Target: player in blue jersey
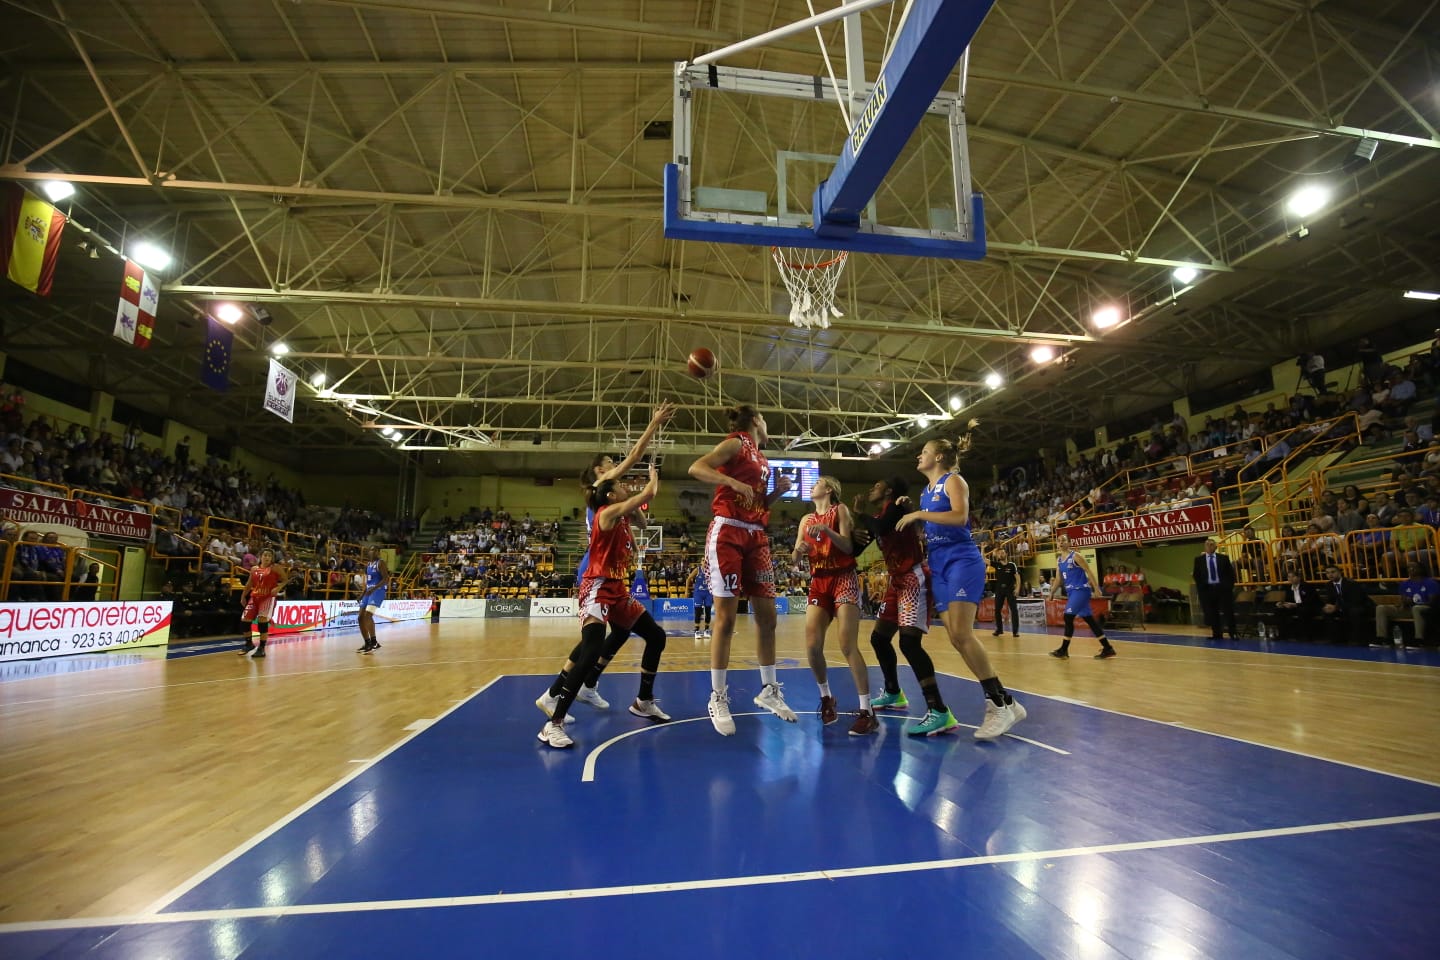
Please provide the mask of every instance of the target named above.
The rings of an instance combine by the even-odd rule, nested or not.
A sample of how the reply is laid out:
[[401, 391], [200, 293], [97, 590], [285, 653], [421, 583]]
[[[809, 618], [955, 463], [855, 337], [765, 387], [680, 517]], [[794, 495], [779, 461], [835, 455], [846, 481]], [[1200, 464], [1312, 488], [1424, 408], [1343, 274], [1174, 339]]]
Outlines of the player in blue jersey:
[[[647, 426], [624, 459], [618, 462], [609, 454], [598, 454], [581, 476], [581, 485], [586, 494], [588, 504], [590, 492], [605, 481], [618, 481], [635, 465], [663, 426], [671, 419], [676, 409], [674, 404], [665, 401], [656, 410]], [[610, 703], [599, 694], [598, 683], [601, 673], [630, 636], [630, 630], [613, 625], [601, 655], [580, 688], [576, 698], [598, 709], [608, 709]], [[581, 652], [578, 642], [558, 675], [537, 703], [549, 704], [552, 711]], [[590, 559], [590, 543], [595, 510], [587, 504], [585, 526], [586, 549], [576, 569], [577, 591]]]
[[1073, 636], [1076, 617], [1084, 620], [1101, 645], [1101, 651], [1095, 655], [1096, 659], [1109, 659], [1117, 654], [1092, 612], [1091, 598], [1098, 589], [1094, 575], [1084, 557], [1072, 549], [1070, 538], [1062, 532], [1056, 539], [1059, 580], [1067, 601], [1064, 617], [1064, 638], [1060, 647], [1050, 652], [1052, 657], [1068, 660], [1070, 643]]
[[[904, 515], [896, 524], [897, 531], [923, 521], [928, 554], [934, 603], [954, 647], [980, 682], [985, 695], [985, 716], [973, 737], [993, 741], [1026, 717], [1026, 709], [1005, 690], [974, 630], [977, 607], [985, 588], [986, 563], [970, 532], [970, 507], [968, 485], [957, 469], [959, 457], [971, 448], [970, 432], [957, 441], [933, 440], [926, 443], [917, 458], [917, 469], [929, 481], [920, 498], [920, 509]], [[959, 725], [949, 708], [942, 713], [931, 707], [924, 718], [906, 730], [909, 735], [934, 736]], [[978, 421], [970, 421], [972, 431]]]
[[375, 632], [374, 613], [379, 610], [386, 598], [390, 574], [378, 547], [371, 547], [368, 552], [365, 573], [365, 587], [359, 601], [358, 625], [364, 642], [357, 652], [369, 654], [380, 648]]
[[711, 620], [713, 611], [713, 595], [710, 590], [707, 567], [702, 557], [690, 574], [689, 588], [694, 606], [694, 639], [706, 639], [710, 637]]

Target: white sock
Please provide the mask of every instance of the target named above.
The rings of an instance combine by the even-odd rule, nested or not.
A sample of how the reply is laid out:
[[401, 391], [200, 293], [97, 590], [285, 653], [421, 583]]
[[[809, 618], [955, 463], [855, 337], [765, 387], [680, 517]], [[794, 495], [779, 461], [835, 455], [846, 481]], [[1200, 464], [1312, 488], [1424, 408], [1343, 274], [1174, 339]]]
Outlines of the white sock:
[[726, 689], [728, 669], [711, 669], [712, 686], [712, 690], [716, 692], [722, 692]]
[[823, 697], [830, 697], [832, 694], [828, 682], [818, 684], [820, 695]]
[[773, 664], [760, 666], [760, 673], [763, 684], [767, 685], [776, 683], [777, 669], [776, 665], [772, 663]]
[[869, 712], [871, 709], [871, 696], [868, 694], [859, 695], [860, 709], [861, 712]]

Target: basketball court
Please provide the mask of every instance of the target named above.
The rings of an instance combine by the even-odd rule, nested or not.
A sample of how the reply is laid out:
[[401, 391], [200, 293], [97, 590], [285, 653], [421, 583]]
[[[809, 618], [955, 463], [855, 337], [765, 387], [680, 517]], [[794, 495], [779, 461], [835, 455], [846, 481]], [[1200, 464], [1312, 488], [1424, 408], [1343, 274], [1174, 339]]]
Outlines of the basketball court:
[[[625, 713], [639, 653], [627, 647], [601, 684], [609, 710], [577, 705], [576, 748], [555, 752], [534, 739], [543, 718], [532, 702], [574, 640], [568, 620], [384, 625], [378, 655], [358, 657], [353, 634], [311, 635], [275, 646], [262, 664], [227, 651], [0, 682], [7, 770], [42, 767], [6, 781], [8, 920], [0, 929], [0, 954], [7, 956], [468, 956], [566, 945], [566, 930], [608, 951], [703, 957], [769, 949], [792, 955], [874, 956], [889, 951], [975, 950], [1002, 957], [1098, 956], [1425, 957], [1440, 932], [1430, 901], [1440, 857], [1440, 772], [1426, 731], [1436, 729], [1440, 669], [1424, 666], [1218, 649], [1118, 636], [1115, 661], [1048, 658], [1054, 638], [1032, 633], [990, 644], [997, 667], [1030, 716], [997, 743], [975, 742], [968, 726], [942, 738], [906, 738], [898, 714], [865, 739], [819, 723], [798, 618], [781, 618], [781, 678], [801, 717], [796, 725], [741, 708], [759, 685], [752, 663], [737, 662], [731, 676], [738, 735], [718, 737], [705, 716], [707, 646], [674, 629], [656, 690], [673, 722], [653, 725]], [[980, 694], [953, 653], [932, 639], [946, 697], [963, 724], [978, 722]], [[839, 660], [831, 672], [842, 709], [854, 701]], [[98, 732], [129, 726], [126, 754]], [[194, 734], [230, 717], [231, 737]], [[52, 723], [58, 704], [68, 704], [73, 730]], [[742, 657], [753, 635], [742, 621], [734, 650]], [[903, 663], [900, 676], [914, 704], [920, 696]]]
[[[1352, 958], [1430, 958], [1440, 942], [1440, 750], [1440, 667], [1432, 655], [1210, 644], [1174, 635], [1115, 635], [1118, 658], [1095, 662], [1083, 637], [1062, 662], [1045, 632], [985, 641], [994, 665], [1029, 717], [995, 743], [973, 740], [982, 695], [938, 630], [928, 643], [960, 730], [928, 740], [904, 735], [905, 716], [885, 716], [879, 735], [853, 738], [816, 715], [800, 617], [781, 618], [780, 676], [799, 723], [743, 709], [759, 688], [750, 622], [741, 620], [729, 674], [738, 733], [721, 738], [707, 720], [709, 647], [673, 626], [656, 691], [673, 722], [652, 725], [625, 712], [639, 665], [633, 643], [602, 680], [609, 710], [577, 706], [572, 750], [548, 749], [534, 702], [577, 638], [568, 619], [381, 624], [381, 651], [362, 657], [343, 630], [277, 639], [263, 663], [234, 656], [234, 646], [15, 666], [0, 682], [0, 829], [5, 851], [0, 957], [465, 957], [547, 953], [674, 957]], [[1178, 296], [1168, 270], [1233, 272], [1220, 255], [1281, 274], [1280, 241], [1249, 221], [1260, 202], [1215, 203], [1197, 234], [1171, 214], [1211, 144], [1149, 199], [1132, 248], [1093, 215], [1110, 181], [1067, 186], [1066, 215], [1036, 218], [1031, 197], [1008, 197], [1006, 262], [961, 280], [956, 270], [996, 250], [972, 175], [967, 130], [970, 42], [997, 3], [935, 0], [895, 4], [867, 60], [860, 15], [892, 4], [862, 0], [744, 39], [672, 64], [669, 75], [614, 82], [673, 98], [672, 158], [647, 186], [664, 199], [634, 231], [620, 202], [591, 203], [573, 172], [581, 163], [578, 91], [574, 131], [526, 106], [559, 133], [570, 186], [503, 197], [530, 173], [516, 170], [457, 196], [445, 175], [361, 194], [327, 186], [372, 134], [308, 168], [310, 120], [297, 150], [300, 179], [249, 191], [277, 209], [375, 199], [386, 223], [337, 227], [288, 281], [291, 253], [269, 255], [243, 218], [235, 250], [254, 248], [269, 286], [168, 282], [164, 294], [319, 307], [313, 324], [295, 322], [291, 358], [342, 430], [355, 423], [400, 451], [484, 451], [545, 473], [546, 457], [632, 436], [636, 411], [681, 390], [683, 415], [659, 449], [689, 457], [714, 443], [713, 413], [737, 398], [767, 406], [807, 456], [865, 461], [980, 402], [1038, 346], [1057, 354], [1102, 340], [1085, 316], [1109, 294], [1063, 259], [1159, 269], [1125, 289], [1138, 317], [1171, 309]], [[823, 74], [764, 69], [746, 52], [846, 21], [837, 45], [820, 40]], [[1148, 343], [1116, 344], [1117, 376], [1212, 356], [1215, 335], [1197, 313], [1192, 341], [1157, 363]], [[651, 240], [684, 281], [596, 301]], [[485, 274], [473, 272], [476, 245], [409, 265], [407, 244], [462, 236], [462, 224], [485, 230]], [[534, 280], [529, 252], [492, 285], [488, 259], [509, 233], [517, 249], [567, 248]], [[1089, 131], [1062, 132], [1053, 107], [1032, 117], [1037, 135], [992, 141], [1043, 153], [1051, 136], [1089, 146]], [[322, 129], [378, 131], [429, 91], [389, 89], [395, 110]], [[419, 350], [395, 348], [363, 313], [395, 307]], [[1010, 418], [1028, 438], [1065, 397], [1034, 383], [1032, 412]], [[370, 233], [384, 249], [378, 275], [335, 265]], [[591, 230], [615, 244], [614, 274], [591, 278]], [[464, 366], [471, 311], [507, 319], [475, 334], [479, 362]], [[339, 71], [363, 76], [380, 57], [368, 35]], [[1065, 146], [1057, 157], [1124, 173], [1125, 161]], [[433, 219], [407, 233], [390, 215], [409, 201]], [[324, 378], [367, 348], [377, 371]], [[856, 697], [838, 657], [830, 672], [842, 710]], [[151, 190], [172, 179], [127, 174], [109, 186]], [[303, 286], [345, 273], [331, 303]], [[1226, 122], [1271, 124], [1275, 116], [1234, 108]], [[1021, 181], [997, 162], [990, 198]], [[1318, 125], [1313, 109], [1304, 135], [1374, 133]], [[1429, 134], [1390, 137], [1410, 147], [1440, 146]], [[584, 223], [543, 219], [581, 204]], [[393, 77], [426, 65], [415, 56], [395, 60]], [[454, 330], [410, 317], [456, 314]], [[1095, 63], [1122, 58], [1093, 37]], [[914, 714], [920, 691], [900, 665]], [[645, 194], [629, 180], [609, 200]], [[188, 156], [216, 155], [208, 138]]]

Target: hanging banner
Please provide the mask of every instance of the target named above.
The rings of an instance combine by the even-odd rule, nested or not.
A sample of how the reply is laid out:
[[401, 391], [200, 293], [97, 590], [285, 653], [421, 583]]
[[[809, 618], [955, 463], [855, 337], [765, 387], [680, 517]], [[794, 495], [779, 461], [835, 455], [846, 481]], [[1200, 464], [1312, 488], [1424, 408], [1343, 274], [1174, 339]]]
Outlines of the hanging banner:
[[264, 403], [264, 408], [287, 421], [293, 423], [297, 378], [295, 374], [285, 368], [272, 358], [269, 364]]

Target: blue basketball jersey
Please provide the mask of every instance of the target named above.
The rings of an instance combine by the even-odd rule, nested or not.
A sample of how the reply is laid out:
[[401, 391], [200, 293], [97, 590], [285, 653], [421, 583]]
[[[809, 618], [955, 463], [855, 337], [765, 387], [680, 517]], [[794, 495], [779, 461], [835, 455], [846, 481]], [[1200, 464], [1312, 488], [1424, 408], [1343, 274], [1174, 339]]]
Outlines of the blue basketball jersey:
[[1084, 569], [1078, 561], [1076, 552], [1072, 551], [1058, 561], [1058, 570], [1066, 591], [1091, 589], [1090, 581]]
[[[925, 534], [927, 543], [933, 546], [940, 545], [965, 544], [973, 543], [969, 521], [962, 525], [942, 524], [925, 521]], [[945, 490], [945, 484], [951, 474], [947, 473], [941, 477], [934, 483], [925, 487], [920, 498], [921, 509], [925, 511], [949, 512], [953, 507]]]

